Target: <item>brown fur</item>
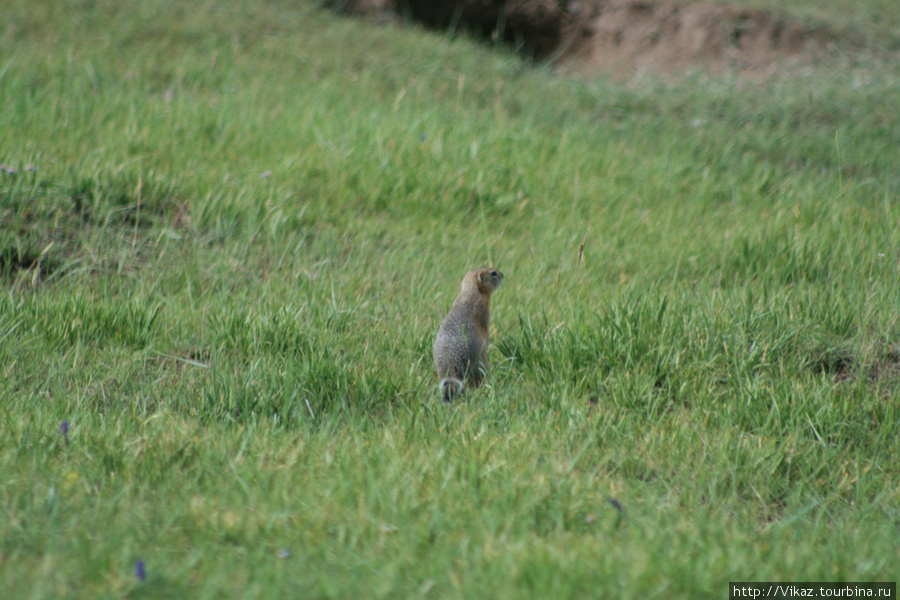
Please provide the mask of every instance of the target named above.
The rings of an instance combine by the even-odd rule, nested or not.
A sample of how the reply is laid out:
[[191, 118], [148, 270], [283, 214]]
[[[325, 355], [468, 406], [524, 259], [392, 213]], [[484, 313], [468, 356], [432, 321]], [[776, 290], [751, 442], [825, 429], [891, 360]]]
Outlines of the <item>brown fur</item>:
[[475, 387], [480, 386], [489, 367], [488, 350], [490, 319], [490, 301], [492, 293], [499, 288], [503, 280], [503, 274], [495, 269], [485, 267], [468, 272], [462, 282], [460, 292], [442, 323], [433, 347], [433, 355], [436, 372], [442, 379], [440, 388], [445, 401], [449, 401], [461, 392], [465, 384]]

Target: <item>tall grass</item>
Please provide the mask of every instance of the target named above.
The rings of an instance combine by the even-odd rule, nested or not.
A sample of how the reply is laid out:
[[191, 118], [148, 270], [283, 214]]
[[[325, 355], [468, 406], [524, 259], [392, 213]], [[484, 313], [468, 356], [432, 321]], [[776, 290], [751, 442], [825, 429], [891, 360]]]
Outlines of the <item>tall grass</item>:
[[[0, 49], [0, 303], [0, 532], [4, 597], [574, 597], [722, 596], [729, 580], [892, 580], [898, 571], [898, 285], [898, 71], [890, 61], [869, 54], [761, 83], [692, 74], [680, 82], [573, 80], [471, 43], [397, 26], [354, 23], [297, 2], [4, 2]], [[429, 357], [433, 336], [467, 268], [496, 264], [508, 277], [493, 301], [492, 369], [486, 385], [450, 407], [439, 402]]]

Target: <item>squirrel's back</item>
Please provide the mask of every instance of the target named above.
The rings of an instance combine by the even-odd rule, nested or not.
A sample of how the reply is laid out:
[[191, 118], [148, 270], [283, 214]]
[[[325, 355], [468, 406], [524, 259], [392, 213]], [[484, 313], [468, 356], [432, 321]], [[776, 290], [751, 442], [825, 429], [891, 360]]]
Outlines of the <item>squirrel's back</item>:
[[462, 392], [465, 384], [476, 387], [480, 385], [489, 366], [487, 355], [489, 335], [491, 294], [502, 285], [503, 273], [491, 268], [480, 268], [467, 273], [462, 282], [461, 290], [440, 327], [433, 348], [433, 355], [436, 372], [442, 380], [440, 386], [443, 399], [449, 401]]

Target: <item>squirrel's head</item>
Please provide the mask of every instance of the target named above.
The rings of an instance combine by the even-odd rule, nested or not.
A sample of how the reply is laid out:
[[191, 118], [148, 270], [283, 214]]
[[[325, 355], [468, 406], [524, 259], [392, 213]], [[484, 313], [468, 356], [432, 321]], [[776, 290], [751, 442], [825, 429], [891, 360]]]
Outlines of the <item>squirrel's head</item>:
[[490, 296], [490, 294], [498, 289], [502, 283], [504, 275], [498, 270], [488, 267], [484, 267], [469, 272], [466, 276], [463, 283], [463, 289], [468, 285], [473, 285], [483, 294]]

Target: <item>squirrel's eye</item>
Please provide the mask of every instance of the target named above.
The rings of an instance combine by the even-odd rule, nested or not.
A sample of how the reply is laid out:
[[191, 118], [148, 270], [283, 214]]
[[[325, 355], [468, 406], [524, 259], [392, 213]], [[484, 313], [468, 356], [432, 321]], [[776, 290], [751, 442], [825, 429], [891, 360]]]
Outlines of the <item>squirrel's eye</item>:
[[492, 277], [497, 277], [499, 275], [497, 271], [496, 270], [494, 270], [490, 272]]

